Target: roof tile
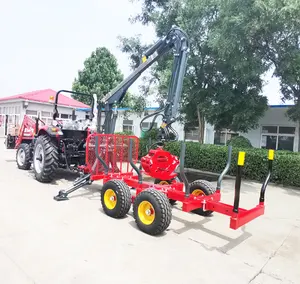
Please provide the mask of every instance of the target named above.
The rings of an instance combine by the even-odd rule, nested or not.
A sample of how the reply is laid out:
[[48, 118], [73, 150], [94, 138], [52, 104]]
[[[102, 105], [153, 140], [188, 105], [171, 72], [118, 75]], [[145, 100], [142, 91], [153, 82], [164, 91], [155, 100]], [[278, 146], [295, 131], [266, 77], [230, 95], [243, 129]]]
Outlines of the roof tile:
[[[46, 89], [44, 90], [39, 90], [21, 94], [2, 98], [0, 98], [0, 102], [13, 100], [17, 99], [33, 101], [45, 103], [49, 103], [49, 100], [52, 95], [55, 99], [56, 91], [50, 89]], [[58, 105], [68, 106], [72, 107], [81, 108], [89, 107], [89, 106], [74, 99], [66, 96], [62, 93], [59, 96]]]

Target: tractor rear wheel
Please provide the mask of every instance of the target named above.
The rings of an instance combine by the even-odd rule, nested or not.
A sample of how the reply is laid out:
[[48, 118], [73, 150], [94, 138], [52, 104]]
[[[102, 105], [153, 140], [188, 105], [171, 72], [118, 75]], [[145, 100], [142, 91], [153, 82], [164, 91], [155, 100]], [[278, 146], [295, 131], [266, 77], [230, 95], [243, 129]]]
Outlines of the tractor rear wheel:
[[58, 168], [58, 162], [59, 160], [57, 147], [53, 143], [49, 137], [45, 135], [42, 135], [37, 138], [34, 145], [33, 156], [33, 168], [35, 175], [36, 179], [40, 182], [47, 183], [51, 182], [54, 178]]
[[[180, 178], [179, 177], [175, 177], [174, 179], [169, 180], [165, 180], [155, 179], [154, 184], [158, 184], [162, 185], [173, 184], [171, 183], [175, 180], [177, 182], [181, 182]], [[177, 201], [172, 199], [169, 199], [169, 201], [172, 206], [176, 204]]]
[[115, 218], [122, 218], [126, 216], [130, 209], [131, 205], [131, 194], [130, 189], [126, 183], [120, 180], [110, 180], [103, 185], [101, 192], [101, 201], [102, 207], [105, 213], [109, 216]]
[[[197, 196], [201, 196], [205, 195], [206, 196], [214, 194], [216, 190], [214, 186], [209, 182], [205, 180], [194, 180], [190, 185], [190, 194]], [[205, 211], [201, 208], [191, 211], [194, 213], [203, 216], [208, 216], [212, 214], [214, 212], [209, 210]]]
[[165, 231], [169, 226], [171, 222], [172, 216], [172, 209], [168, 199], [166, 195], [160, 191], [153, 189], [149, 188], [139, 193], [136, 197], [133, 204], [133, 214], [137, 225], [140, 230], [150, 235], [158, 235]]
[[24, 170], [29, 170], [31, 166], [31, 150], [29, 144], [25, 143], [22, 143], [18, 148], [16, 154], [16, 159], [18, 168]]

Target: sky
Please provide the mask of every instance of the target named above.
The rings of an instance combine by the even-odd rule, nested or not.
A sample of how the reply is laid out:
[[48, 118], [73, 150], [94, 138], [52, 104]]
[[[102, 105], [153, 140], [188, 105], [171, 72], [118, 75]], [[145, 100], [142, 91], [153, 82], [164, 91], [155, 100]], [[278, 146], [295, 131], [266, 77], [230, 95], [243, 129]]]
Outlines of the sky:
[[[55, 0], [49, 1], [27, 0], [0, 0], [1, 4], [0, 15], [0, 34], [2, 39], [0, 46], [0, 97], [8, 96], [37, 90], [50, 88], [55, 90], [66, 89], [71, 89], [73, 80], [77, 76], [78, 70], [83, 68], [83, 62], [97, 47], [106, 46], [116, 57], [121, 71], [127, 77], [130, 73], [129, 60], [126, 54], [122, 53], [119, 48], [118, 36], [130, 37], [141, 33], [143, 41], [149, 43], [155, 40], [154, 27], [137, 24], [130, 24], [129, 17], [140, 12], [140, 5], [138, 1], [120, 0]], [[267, 76], [268, 83], [264, 89], [264, 93], [268, 98], [270, 104], [280, 104], [279, 85], [277, 81]], [[137, 90], [138, 80], [133, 86], [133, 90]]]

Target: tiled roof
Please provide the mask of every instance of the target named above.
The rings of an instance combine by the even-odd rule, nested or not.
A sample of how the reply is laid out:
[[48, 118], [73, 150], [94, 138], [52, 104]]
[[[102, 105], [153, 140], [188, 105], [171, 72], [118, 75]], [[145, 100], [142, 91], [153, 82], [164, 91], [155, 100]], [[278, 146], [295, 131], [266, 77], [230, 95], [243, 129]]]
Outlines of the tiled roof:
[[[8, 97], [0, 98], [0, 103], [5, 101], [16, 100], [16, 99], [32, 101], [45, 103], [49, 103], [50, 97], [53, 97], [55, 100], [56, 91], [55, 91], [51, 89], [46, 89], [44, 90], [39, 90], [31, 92], [16, 95]], [[78, 108], [88, 108], [89, 106], [74, 99], [66, 96], [62, 93], [59, 93], [58, 105], [68, 106]]]

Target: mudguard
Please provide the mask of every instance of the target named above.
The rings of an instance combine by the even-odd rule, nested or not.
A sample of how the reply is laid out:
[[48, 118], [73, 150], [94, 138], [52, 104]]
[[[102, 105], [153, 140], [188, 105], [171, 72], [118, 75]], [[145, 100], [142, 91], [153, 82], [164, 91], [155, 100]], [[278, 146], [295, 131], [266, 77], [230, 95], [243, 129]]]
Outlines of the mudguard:
[[46, 134], [50, 136], [51, 137], [56, 137], [58, 138], [63, 137], [63, 133], [61, 129], [59, 127], [49, 126], [45, 125], [40, 128], [38, 132], [38, 136]]

